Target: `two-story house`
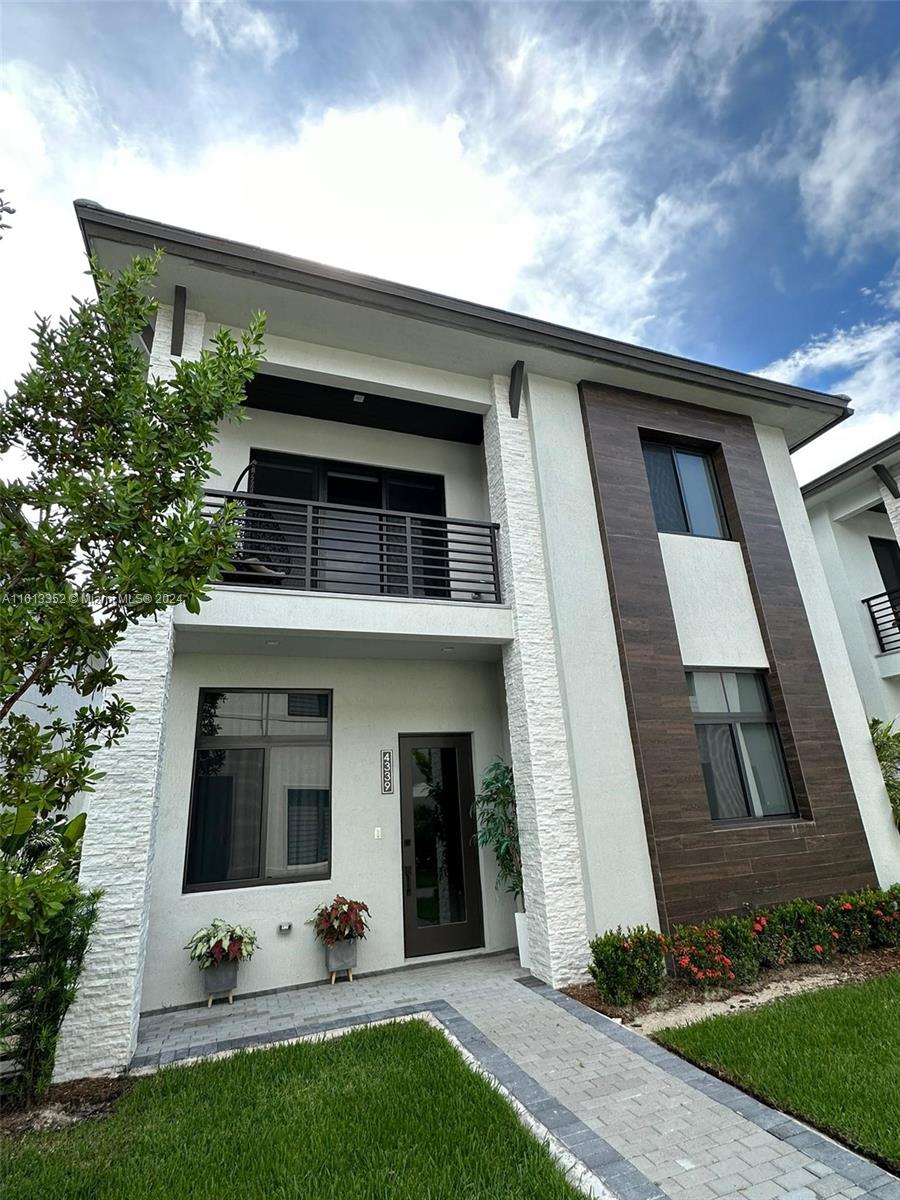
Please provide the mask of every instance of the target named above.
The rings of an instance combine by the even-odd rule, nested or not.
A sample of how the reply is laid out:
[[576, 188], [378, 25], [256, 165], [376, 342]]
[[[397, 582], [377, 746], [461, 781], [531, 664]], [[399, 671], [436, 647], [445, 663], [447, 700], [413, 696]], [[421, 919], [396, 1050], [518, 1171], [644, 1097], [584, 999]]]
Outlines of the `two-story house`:
[[850, 658], [856, 682], [868, 716], [891, 722], [900, 715], [900, 547], [897, 536], [900, 528], [900, 433], [835, 467], [802, 487], [802, 492]]
[[846, 650], [788, 452], [847, 416], [847, 401], [78, 202], [76, 211], [88, 250], [112, 271], [154, 245], [164, 249], [148, 369], [164, 376], [179, 357], [196, 356], [219, 327], [240, 328], [257, 308], [268, 313], [265, 367], [247, 389], [247, 421], [222, 429], [207, 495], [210, 512], [231, 497], [241, 513], [240, 551], [198, 616], [178, 607], [129, 635], [116, 656], [137, 709], [127, 741], [103, 756], [106, 777], [91, 801], [81, 875], [107, 889], [78, 1001], [68, 1020], [58, 1069], [65, 1076], [121, 1068], [129, 1061], [140, 1012], [200, 1001], [202, 986], [183, 949], [193, 930], [218, 915], [256, 927], [261, 947], [240, 978], [241, 991], [276, 989], [322, 978], [322, 954], [304, 920], [336, 891], [368, 902], [373, 930], [360, 949], [360, 971], [395, 968], [432, 956], [501, 950], [514, 944], [513, 898], [496, 888], [494, 858], [475, 844], [471, 806], [481, 773], [499, 755], [514, 765], [532, 972], [557, 986], [582, 976], [591, 934], [618, 924], [669, 924], [797, 896], [820, 895], [900, 878], [900, 849]]

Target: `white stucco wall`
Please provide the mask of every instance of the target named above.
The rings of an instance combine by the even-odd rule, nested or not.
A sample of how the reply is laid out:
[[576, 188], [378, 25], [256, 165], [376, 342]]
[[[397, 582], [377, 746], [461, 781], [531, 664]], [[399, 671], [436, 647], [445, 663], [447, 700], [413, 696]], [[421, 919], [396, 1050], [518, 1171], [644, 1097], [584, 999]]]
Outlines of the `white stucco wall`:
[[893, 529], [886, 515], [864, 511], [836, 518], [833, 506], [826, 500], [816, 503], [814, 499], [809, 508], [810, 523], [842, 630], [856, 681], [868, 716], [891, 720], [900, 713], [900, 680], [883, 678], [879, 668], [881, 658], [898, 659], [898, 653], [882, 656], [868, 610], [861, 600], [884, 591], [884, 585], [869, 541], [870, 537], [893, 537]]
[[529, 398], [535, 470], [541, 509], [563, 697], [579, 821], [580, 841], [590, 933], [641, 923], [658, 926], [658, 917], [612, 612], [577, 386], [529, 375]]
[[740, 545], [735, 541], [660, 533], [659, 539], [682, 660], [687, 666], [766, 668], [768, 664]]
[[847, 649], [782, 431], [772, 427], [757, 425], [756, 431], [819, 658], [841, 741], [879, 881], [883, 887], [900, 880], [900, 837], [894, 824], [880, 771], [869, 734], [866, 717], [853, 674]]
[[[502, 682], [498, 663], [413, 662], [190, 654], [176, 654], [173, 667], [151, 904], [147, 959], [141, 1011], [201, 1000], [202, 980], [183, 948], [194, 931], [218, 915], [254, 927], [261, 946], [252, 960], [240, 967], [239, 992], [288, 986], [324, 978], [324, 956], [305, 922], [315, 908], [339, 892], [366, 901], [372, 910], [371, 935], [359, 947], [359, 972], [404, 965], [398, 739], [400, 733], [471, 733], [476, 785], [482, 772], [496, 756], [508, 757]], [[200, 687], [333, 688], [332, 875], [328, 881], [293, 883], [182, 893], [198, 696]], [[495, 863], [490, 850], [480, 850], [486, 949], [503, 949], [515, 944], [512, 896], [495, 888]], [[395, 751], [395, 794], [380, 794], [380, 752], [387, 747]], [[287, 920], [294, 925], [289, 935], [279, 935], [276, 927]], [[373, 836], [376, 826], [383, 831], [380, 841]]]
[[209, 588], [209, 599], [198, 614], [189, 613], [183, 605], [177, 606], [176, 623], [183, 628], [252, 629], [275, 632], [293, 629], [354, 637], [392, 637], [417, 638], [424, 641], [498, 643], [511, 640], [513, 633], [512, 614], [508, 605], [359, 595], [354, 596], [320, 592], [295, 592], [272, 588], [248, 588], [237, 585], [220, 585]]

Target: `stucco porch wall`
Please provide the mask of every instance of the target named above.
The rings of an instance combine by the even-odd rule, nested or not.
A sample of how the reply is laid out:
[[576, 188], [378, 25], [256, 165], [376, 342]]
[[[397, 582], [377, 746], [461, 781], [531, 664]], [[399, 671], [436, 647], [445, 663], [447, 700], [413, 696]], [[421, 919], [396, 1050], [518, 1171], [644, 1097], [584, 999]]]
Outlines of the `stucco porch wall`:
[[[202, 979], [183, 948], [195, 929], [218, 916], [254, 927], [259, 937], [259, 951], [240, 971], [238, 992], [264, 990], [322, 979], [325, 957], [305, 922], [316, 906], [339, 892], [366, 901], [372, 910], [371, 935], [359, 948], [359, 971], [396, 967], [404, 964], [398, 733], [471, 733], [476, 780], [496, 755], [508, 757], [504, 694], [499, 663], [334, 659], [295, 657], [176, 654], [172, 671], [145, 973], [141, 1011], [202, 1000]], [[333, 689], [332, 870], [331, 880], [182, 893], [199, 688], [257, 687]], [[515, 944], [512, 897], [495, 888], [496, 868], [491, 851], [480, 851], [486, 949], [503, 949]], [[380, 752], [387, 747], [395, 751], [394, 794], [381, 795]], [[292, 922], [290, 934], [277, 933], [282, 922]]]

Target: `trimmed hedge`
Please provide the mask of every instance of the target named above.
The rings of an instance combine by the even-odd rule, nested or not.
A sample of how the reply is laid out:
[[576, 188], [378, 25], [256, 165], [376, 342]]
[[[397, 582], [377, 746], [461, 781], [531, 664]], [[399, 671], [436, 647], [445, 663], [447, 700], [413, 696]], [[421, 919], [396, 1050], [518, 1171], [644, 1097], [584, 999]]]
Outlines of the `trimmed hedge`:
[[828, 960], [836, 953], [857, 953], [871, 946], [900, 948], [900, 882], [883, 891], [872, 890], [837, 896], [823, 904], [800, 898], [747, 916], [719, 917], [698, 925], [676, 925], [668, 938], [644, 926], [605, 932], [592, 940], [590, 971], [603, 1001], [620, 1007], [662, 991], [666, 976], [666, 954], [670, 955], [670, 970], [675, 977], [696, 986], [738, 986], [753, 983], [761, 969]]
[[658, 994], [664, 987], [666, 942], [662, 935], [646, 926], [638, 926], [623, 932], [621, 927], [598, 936], [591, 941], [592, 962], [589, 969], [601, 996], [608, 1004], [623, 1006], [637, 999]]

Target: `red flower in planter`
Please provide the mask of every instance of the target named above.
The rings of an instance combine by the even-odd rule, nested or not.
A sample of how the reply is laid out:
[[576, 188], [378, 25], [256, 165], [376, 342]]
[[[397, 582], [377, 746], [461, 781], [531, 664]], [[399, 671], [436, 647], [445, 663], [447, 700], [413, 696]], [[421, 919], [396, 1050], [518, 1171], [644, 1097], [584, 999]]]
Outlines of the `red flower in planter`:
[[852, 903], [848, 902], [844, 902], [841, 906], [842, 911], [852, 911], [853, 907]]
[[839, 934], [837, 930], [832, 930], [831, 932], [831, 936], [834, 940], [839, 938]]
[[823, 952], [823, 948], [820, 944], [816, 944], [814, 947], [815, 951], [817, 954], [821, 954]]

